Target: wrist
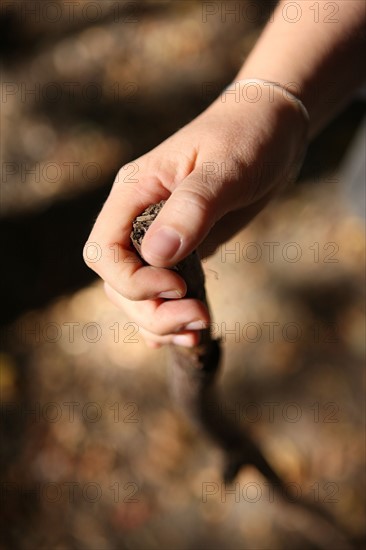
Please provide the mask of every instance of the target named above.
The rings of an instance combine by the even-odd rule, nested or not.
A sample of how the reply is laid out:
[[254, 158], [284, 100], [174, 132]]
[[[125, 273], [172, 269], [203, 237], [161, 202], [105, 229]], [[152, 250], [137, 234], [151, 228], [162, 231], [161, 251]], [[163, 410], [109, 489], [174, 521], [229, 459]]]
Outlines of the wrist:
[[226, 143], [227, 150], [232, 157], [241, 160], [246, 170], [265, 170], [271, 166], [271, 176], [267, 178], [260, 185], [260, 195], [266, 192], [272, 187], [294, 180], [302, 163], [308, 142], [309, 122], [306, 109], [301, 106], [299, 101], [285, 90], [273, 83], [254, 78], [242, 81], [236, 81], [230, 84], [207, 110], [208, 122], [219, 121], [220, 139], [222, 144]]
[[259, 121], [263, 123], [267, 126], [272, 124], [282, 126], [287, 123], [290, 131], [292, 126], [296, 126], [297, 134], [300, 130], [303, 142], [307, 143], [309, 131], [309, 115], [305, 106], [299, 98], [287, 87], [281, 86], [279, 83], [255, 78], [248, 78], [246, 79], [238, 79], [229, 84], [226, 88], [214, 102], [208, 110], [212, 109], [217, 113], [221, 112], [227, 116], [231, 115], [244, 120], [251, 119], [249, 113], [255, 110]]
[[293, 111], [302, 121], [302, 125], [306, 134], [308, 133], [309, 123], [309, 114], [307, 109], [296, 93], [290, 89], [290, 86], [282, 86], [280, 83], [257, 78], [236, 79], [228, 85], [213, 104], [217, 109], [221, 105], [226, 107], [226, 111], [235, 111], [239, 114], [241, 109], [245, 111], [245, 106], [256, 104], [263, 107], [271, 106], [272, 110], [281, 113]]
[[[229, 91], [248, 99], [248, 92], [244, 89], [253, 87], [255, 88], [254, 99], [261, 99], [262, 93], [258, 87], [266, 88], [267, 92], [267, 101], [274, 102], [274, 97], [276, 93], [282, 94], [282, 98], [292, 103], [296, 107], [297, 107], [302, 114], [307, 124], [308, 124], [310, 119], [308, 110], [307, 109], [296, 92], [291, 90], [291, 85], [295, 83], [290, 83], [286, 85], [283, 85], [278, 82], [265, 79], [252, 78], [234, 80], [231, 85], [228, 86], [225, 91], [225, 95]], [[233, 86], [235, 90], [231, 90]]]

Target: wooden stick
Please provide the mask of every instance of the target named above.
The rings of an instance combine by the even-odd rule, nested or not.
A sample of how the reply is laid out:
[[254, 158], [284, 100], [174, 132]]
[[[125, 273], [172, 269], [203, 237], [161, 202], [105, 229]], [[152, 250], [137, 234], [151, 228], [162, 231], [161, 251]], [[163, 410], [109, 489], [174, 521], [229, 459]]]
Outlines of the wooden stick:
[[[205, 328], [200, 333], [201, 337], [199, 345], [190, 348], [174, 345], [168, 345], [169, 363], [171, 370], [171, 389], [175, 403], [182, 409], [184, 413], [194, 424], [199, 426], [224, 452], [224, 468], [223, 477], [226, 482], [232, 481], [241, 467], [247, 464], [252, 464], [258, 468], [260, 472], [274, 484], [282, 486], [282, 481], [274, 471], [256, 445], [242, 429], [220, 410], [215, 381], [219, 368], [221, 353], [220, 340], [213, 339], [209, 328]], [[196, 251], [173, 267], [182, 277], [187, 285], [187, 291], [186, 298], [194, 298], [200, 300], [209, 308], [205, 288], [205, 277], [199, 257]], [[144, 236], [149, 227], [161, 209], [165, 201], [151, 205], [139, 216], [134, 220], [131, 235], [131, 241], [141, 257], [141, 244]]]
[[[217, 388], [216, 380], [220, 365], [221, 351], [220, 340], [213, 339], [209, 327], [201, 331], [200, 344], [191, 348], [174, 345], [167, 345], [171, 377], [171, 390], [174, 401], [183, 411], [186, 417], [203, 431], [223, 452], [224, 457], [223, 472], [223, 479], [226, 484], [233, 481], [241, 467], [251, 464], [269, 481], [278, 495], [291, 506], [296, 506], [316, 521], [317, 537], [320, 547], [327, 548], [329, 540], [335, 539], [343, 544], [344, 549], [354, 548], [349, 535], [342, 526], [338, 525], [334, 518], [324, 507], [303, 497], [294, 501], [288, 491], [286, 485], [273, 469], [257, 445], [241, 426], [239, 426], [219, 408], [220, 401]], [[209, 308], [205, 289], [205, 277], [198, 254], [196, 250], [172, 268], [180, 274], [187, 284], [186, 298], [194, 298], [200, 300]], [[133, 245], [137, 251], [141, 260], [146, 264], [141, 255], [141, 244], [145, 234], [166, 201], [151, 205], [133, 221], [133, 229], [130, 236]]]

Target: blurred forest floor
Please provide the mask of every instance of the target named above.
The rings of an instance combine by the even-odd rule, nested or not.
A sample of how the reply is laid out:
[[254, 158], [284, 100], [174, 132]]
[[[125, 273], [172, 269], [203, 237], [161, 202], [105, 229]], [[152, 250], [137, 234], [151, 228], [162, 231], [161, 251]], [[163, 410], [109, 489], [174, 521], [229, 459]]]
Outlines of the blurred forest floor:
[[[221, 485], [219, 452], [188, 425], [169, 398], [164, 350], [152, 351], [145, 346], [134, 324], [106, 300], [101, 284], [82, 262], [82, 247], [119, 167], [157, 144], [201, 111], [233, 77], [255, 41], [271, 6], [259, 2], [255, 14], [234, 18], [204, 14], [205, 2], [78, 2], [71, 19], [62, 2], [26, 3], [40, 10], [39, 15], [24, 17], [24, 2], [12, 2], [1, 12], [0, 31], [3, 57], [1, 119], [3, 186], [2, 192], [1, 245], [6, 262], [2, 271], [2, 474], [3, 548], [116, 550], [121, 549], [307, 549], [349, 548], [339, 532], [344, 528], [355, 548], [361, 547], [365, 536], [364, 481], [364, 282], [365, 276], [364, 221], [356, 215], [343, 190], [348, 185], [339, 169], [361, 119], [364, 105], [356, 100], [310, 147], [300, 179], [243, 231], [204, 262], [215, 333], [223, 339], [224, 355], [220, 382], [223, 397], [220, 406], [247, 427], [297, 499], [303, 496], [327, 509], [334, 518], [335, 535], [318, 520], [276, 497], [253, 467], [242, 470], [232, 488]], [[38, 6], [59, 5], [63, 17], [52, 24], [53, 14]]]

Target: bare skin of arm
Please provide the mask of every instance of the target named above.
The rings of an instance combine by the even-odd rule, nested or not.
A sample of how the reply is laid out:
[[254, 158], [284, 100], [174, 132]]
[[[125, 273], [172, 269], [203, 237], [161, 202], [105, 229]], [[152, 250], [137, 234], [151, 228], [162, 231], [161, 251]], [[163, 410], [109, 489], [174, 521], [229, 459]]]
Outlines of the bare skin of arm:
[[[309, 138], [313, 137], [342, 107], [362, 83], [364, 76], [361, 54], [365, 45], [366, 3], [361, 0], [346, 0], [309, 2], [280, 2], [253, 50], [234, 80], [260, 79], [279, 83], [284, 89], [256, 82], [256, 90], [239, 83], [239, 95], [229, 92], [236, 88], [234, 84], [199, 116], [151, 151], [133, 162], [134, 178], [129, 177], [132, 165], [122, 167], [90, 235], [88, 243], [97, 243], [103, 252], [98, 262], [89, 256], [90, 246], [85, 246], [85, 262], [104, 279], [107, 294], [140, 328], [141, 333], [153, 348], [170, 342], [187, 346], [195, 345], [199, 338], [199, 329], [210, 322], [209, 312], [199, 300], [183, 299], [187, 288], [182, 278], [172, 270], [163, 269], [177, 263], [195, 249], [208, 237], [219, 244], [246, 225], [284, 185], [293, 179], [300, 164]], [[149, 205], [166, 199], [165, 205], [145, 236], [142, 247], [142, 255], [151, 266], [144, 266], [130, 248], [131, 221]], [[309, 113], [309, 121], [285, 89], [289, 90], [302, 101]], [[295, 23], [299, 13], [291, 12], [293, 4], [301, 6], [301, 15]], [[246, 93], [254, 90], [259, 95], [254, 102]], [[209, 170], [213, 166], [224, 166], [224, 170]], [[329, 5], [337, 8], [330, 14]], [[263, 170], [263, 166], [271, 166], [271, 170]]]
[[361, 0], [340, 0], [336, 2], [325, 0], [314, 2], [306, 0], [295, 3], [283, 0], [278, 5], [271, 19], [239, 73], [238, 79], [254, 77], [278, 82], [290, 90], [303, 101], [310, 115], [310, 125], [309, 132], [310, 138], [316, 135], [346, 103], [357, 88], [365, 79], [363, 54], [365, 42], [366, 3]]

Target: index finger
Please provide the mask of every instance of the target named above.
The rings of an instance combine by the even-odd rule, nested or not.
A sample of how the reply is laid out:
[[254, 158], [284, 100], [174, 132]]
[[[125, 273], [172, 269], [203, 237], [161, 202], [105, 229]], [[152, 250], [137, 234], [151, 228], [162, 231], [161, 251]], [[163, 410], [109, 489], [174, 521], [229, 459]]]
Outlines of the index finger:
[[[161, 296], [161, 293], [166, 294], [162, 297], [180, 298], [186, 293], [186, 286], [184, 280], [174, 272], [170, 270], [151, 266], [145, 266], [131, 245], [130, 236], [133, 220], [149, 205], [168, 198], [169, 192], [163, 185], [157, 176], [143, 174], [138, 161], [121, 168], [117, 176], [110, 193], [95, 223], [84, 249], [84, 259], [87, 265], [92, 269], [113, 288], [122, 295], [132, 300], [143, 300]], [[88, 254], [91, 245], [95, 246], [98, 253], [96, 259]], [[142, 173], [138, 179], [131, 176], [131, 164], [136, 174]]]

